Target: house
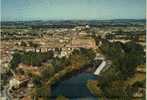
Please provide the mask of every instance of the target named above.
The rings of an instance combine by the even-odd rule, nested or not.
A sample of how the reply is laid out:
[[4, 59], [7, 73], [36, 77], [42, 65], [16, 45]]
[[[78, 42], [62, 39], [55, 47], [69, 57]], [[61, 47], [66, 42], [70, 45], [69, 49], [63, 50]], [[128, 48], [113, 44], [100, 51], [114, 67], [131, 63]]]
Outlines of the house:
[[18, 80], [14, 78], [12, 78], [9, 82], [9, 90], [11, 90], [13, 88], [18, 88], [21, 82]]
[[54, 57], [59, 57], [60, 58], [65, 57], [69, 57], [70, 53], [74, 50], [72, 48], [64, 47], [63, 48], [59, 48], [61, 49], [60, 52], [55, 51], [54, 53]]
[[82, 31], [78, 33], [78, 35], [83, 36], [87, 35], [88, 33], [84, 31]]

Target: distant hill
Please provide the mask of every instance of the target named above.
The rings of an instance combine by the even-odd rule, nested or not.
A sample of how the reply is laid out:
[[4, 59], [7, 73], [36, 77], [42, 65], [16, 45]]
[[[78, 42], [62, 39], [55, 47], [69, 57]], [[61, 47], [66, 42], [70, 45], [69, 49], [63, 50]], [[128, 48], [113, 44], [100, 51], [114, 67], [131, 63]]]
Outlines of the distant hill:
[[111, 26], [109, 25], [115, 26], [120, 25], [124, 26], [125, 25], [145, 25], [146, 20], [144, 19], [115, 19], [111, 20], [53, 20], [45, 21], [41, 20], [27, 21], [2, 21], [1, 24], [2, 28], [4, 26], [25, 26], [34, 27], [32, 28], [37, 27], [37, 28], [40, 27], [40, 28], [47, 27], [51, 27], [55, 28], [53, 27], [57, 28], [60, 27], [58, 28], [62, 27], [60, 28], [68, 27], [66, 28], [74, 27], [80, 25], [87, 25], [87, 24], [91, 26], [92, 27], [102, 26], [106, 25]]

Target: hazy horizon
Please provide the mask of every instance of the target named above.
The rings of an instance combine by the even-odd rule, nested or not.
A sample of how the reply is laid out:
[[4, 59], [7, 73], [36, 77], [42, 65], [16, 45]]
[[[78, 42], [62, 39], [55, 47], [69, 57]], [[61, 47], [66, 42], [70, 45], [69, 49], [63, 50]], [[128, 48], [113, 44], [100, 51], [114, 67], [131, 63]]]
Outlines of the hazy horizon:
[[133, 19], [125, 19], [121, 18], [123, 19], [62, 19], [58, 20], [60, 19], [56, 19], [42, 20], [43, 19], [37, 20], [38, 19], [32, 20], [0, 20], [0, 22], [22, 22], [20, 21], [24, 22], [28, 22], [27, 21], [29, 22], [34, 21], [95, 21], [93, 20], [98, 21], [105, 21], [118, 20], [147, 20], [145, 18], [141, 18], [135, 19], [131, 18]]
[[145, 7], [146, 1], [144, 0], [1, 0], [1, 21], [26, 21], [41, 20], [45, 21], [52, 20], [104, 20], [123, 19], [145, 19], [145, 11], [146, 13]]

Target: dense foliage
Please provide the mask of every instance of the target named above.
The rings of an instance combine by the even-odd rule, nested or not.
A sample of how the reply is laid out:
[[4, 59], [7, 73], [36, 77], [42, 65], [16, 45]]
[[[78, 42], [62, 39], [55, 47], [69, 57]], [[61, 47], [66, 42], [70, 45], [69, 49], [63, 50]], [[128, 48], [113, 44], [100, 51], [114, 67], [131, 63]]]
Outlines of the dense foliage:
[[10, 65], [13, 70], [15, 70], [15, 69], [21, 61], [21, 59], [22, 55], [19, 53], [14, 53], [13, 56], [12, 60], [10, 61]]
[[117, 72], [116, 74], [118, 75], [115, 75], [121, 79], [126, 79], [132, 76], [135, 72], [137, 65], [142, 64], [145, 62], [144, 53], [143, 47], [140, 45], [134, 42], [129, 42], [125, 44], [123, 44], [119, 42], [116, 42], [112, 43], [107, 43], [101, 47], [101, 49], [103, 52], [107, 57], [108, 58], [112, 60], [112, 66], [111, 68], [115, 71], [113, 72]]
[[74, 50], [70, 56], [69, 58], [70, 62], [70, 65], [76, 69], [79, 69], [83, 67], [87, 64], [90, 64], [93, 60], [95, 57], [95, 52], [91, 49], [87, 49], [81, 48], [78, 50]]
[[30, 50], [30, 52], [16, 53], [14, 54], [12, 59], [10, 63], [12, 69], [15, 69], [18, 65], [19, 63], [28, 64], [26, 65], [40, 66], [42, 63], [47, 61], [53, 57], [53, 53], [54, 52], [50, 51], [44, 53], [38, 52], [39, 53], [35, 52], [31, 52]]
[[100, 48], [107, 57], [109, 59], [111, 59], [112, 63], [111, 67], [107, 71], [103, 73], [103, 78], [104, 79], [100, 80], [100, 88], [102, 92], [102, 96], [107, 97], [111, 97], [118, 98], [118, 97], [126, 100], [130, 100], [134, 92], [132, 89], [132, 85], [131, 87], [130, 85], [125, 83], [125, 79], [126, 80], [134, 76], [134, 73], [135, 75], [137, 65], [145, 63], [144, 52], [143, 47], [135, 42], [132, 41], [124, 44], [119, 42], [110, 43], [107, 41], [105, 41], [103, 46]]

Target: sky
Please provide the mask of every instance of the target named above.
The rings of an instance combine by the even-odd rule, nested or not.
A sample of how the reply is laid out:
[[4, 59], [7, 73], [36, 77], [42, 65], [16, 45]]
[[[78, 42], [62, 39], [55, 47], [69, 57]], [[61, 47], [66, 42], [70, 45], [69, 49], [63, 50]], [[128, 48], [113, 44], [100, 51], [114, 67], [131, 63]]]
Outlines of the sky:
[[146, 4], [145, 0], [1, 0], [1, 20], [4, 21], [15, 21], [34, 20], [90, 20], [97, 19], [95, 20], [116, 19], [140, 19], [145, 18], [145, 4]]

